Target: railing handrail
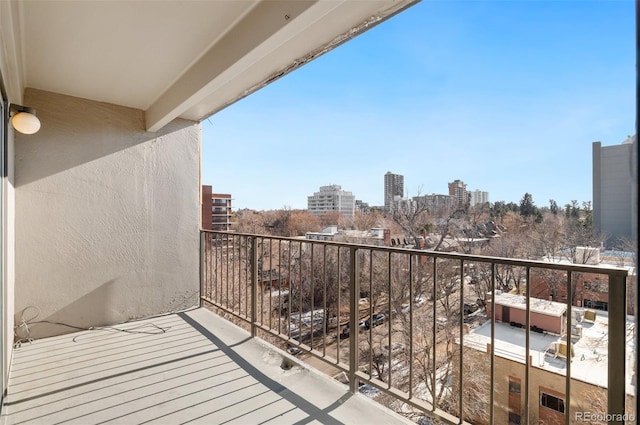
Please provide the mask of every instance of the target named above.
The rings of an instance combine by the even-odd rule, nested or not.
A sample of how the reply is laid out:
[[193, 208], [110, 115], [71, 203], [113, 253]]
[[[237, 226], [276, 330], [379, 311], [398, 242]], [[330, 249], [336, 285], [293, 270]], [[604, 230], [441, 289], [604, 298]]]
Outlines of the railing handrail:
[[392, 247], [345, 242], [313, 240], [303, 239], [299, 237], [288, 237], [248, 233], [242, 233], [231, 231], [218, 231], [205, 229], [201, 229], [202, 233], [225, 234], [239, 236], [288, 241], [297, 242], [295, 243], [306, 242], [316, 244], [349, 248], [354, 246], [382, 252], [395, 252], [407, 254], [423, 255], [436, 258], [461, 260], [491, 263], [498, 262], [503, 265], [509, 265], [519, 267], [541, 268], [565, 271], [569, 270], [574, 272], [608, 274], [614, 276], [628, 276], [629, 272], [628, 268], [611, 265], [595, 265], [564, 262], [555, 262], [540, 260], [524, 259], [470, 254], [454, 252], [446, 252], [422, 249]]

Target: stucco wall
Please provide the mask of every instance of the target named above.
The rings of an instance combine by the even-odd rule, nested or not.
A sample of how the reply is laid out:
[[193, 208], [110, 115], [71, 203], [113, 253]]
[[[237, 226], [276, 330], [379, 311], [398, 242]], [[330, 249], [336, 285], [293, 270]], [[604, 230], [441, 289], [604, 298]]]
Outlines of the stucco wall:
[[8, 127], [7, 142], [7, 176], [3, 184], [4, 205], [3, 242], [2, 252], [4, 256], [3, 267], [3, 279], [4, 283], [3, 292], [3, 315], [2, 320], [3, 350], [3, 358], [2, 371], [4, 378], [3, 384], [6, 386], [13, 347], [14, 305], [15, 275], [15, 201], [14, 178], [14, 133], [9, 125]]
[[[17, 136], [15, 146], [16, 264], [15, 313], [18, 324], [23, 309], [33, 305], [41, 310], [36, 321], [60, 322], [80, 327], [110, 324], [190, 307], [198, 304], [200, 125], [189, 121], [175, 120], [158, 133], [145, 133], [143, 111], [35, 90], [27, 90], [24, 103], [35, 108], [42, 123], [41, 131], [31, 136]], [[31, 337], [48, 336], [73, 331], [68, 327], [44, 323], [29, 325]], [[27, 319], [35, 313], [33, 309], [26, 314]]]

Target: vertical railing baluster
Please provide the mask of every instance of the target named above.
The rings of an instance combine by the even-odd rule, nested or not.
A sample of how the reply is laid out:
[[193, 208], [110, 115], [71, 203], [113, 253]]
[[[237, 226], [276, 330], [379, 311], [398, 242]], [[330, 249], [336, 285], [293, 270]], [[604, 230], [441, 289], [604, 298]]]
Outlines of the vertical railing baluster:
[[525, 369], [524, 414], [524, 425], [529, 425], [529, 404], [530, 382], [530, 370], [531, 366], [530, 345], [530, 302], [531, 293], [530, 292], [530, 267], [526, 267], [526, 294], [525, 323], [526, 331], [525, 335], [526, 339], [525, 344]]
[[299, 260], [298, 262], [299, 266], [298, 273], [298, 288], [299, 296], [298, 319], [298, 343], [302, 342], [302, 323], [303, 301], [303, 284], [302, 280], [303, 272], [302, 274], [303, 264], [303, 245], [300, 241], [299, 248]]
[[245, 309], [244, 313], [246, 318], [251, 318], [250, 305], [251, 298], [250, 294], [247, 294], [247, 289], [251, 289], [252, 281], [253, 277], [251, 273], [252, 250], [252, 244], [250, 250], [250, 244], [251, 238], [247, 236], [245, 239], [245, 251], [244, 255], [245, 261], [245, 278], [244, 287]]
[[571, 373], [572, 341], [571, 337], [572, 333], [572, 272], [567, 270], [567, 288], [566, 292], [567, 296], [566, 302], [567, 304], [566, 337], [566, 350], [567, 348], [566, 363], [565, 390], [565, 425], [570, 425], [571, 421]]
[[[374, 325], [373, 318], [373, 282], [372, 263], [373, 259], [371, 250], [369, 250], [369, 302], [369, 354], [369, 375], [371, 379], [373, 376], [373, 351], [374, 353], [373, 344], [373, 329]], [[378, 375], [378, 379], [380, 378]]]
[[214, 267], [213, 265], [212, 282], [212, 288], [213, 298], [219, 303], [221, 303], [222, 297], [222, 284], [223, 280], [222, 269], [222, 255], [221, 248], [218, 243], [219, 235], [215, 235], [212, 241], [212, 252]]
[[464, 265], [464, 261], [462, 258], [460, 261], [460, 300], [459, 304], [460, 312], [460, 318], [459, 331], [460, 335], [459, 344], [459, 360], [458, 364], [459, 370], [459, 389], [458, 393], [459, 401], [459, 416], [462, 422], [464, 417], [463, 410], [464, 405], [463, 400], [463, 360], [464, 334], [464, 286], [465, 280]]
[[357, 274], [357, 257], [356, 259], [357, 249], [355, 246], [350, 246], [350, 263], [349, 267], [350, 285], [350, 341], [349, 364], [349, 384], [351, 393], [357, 393], [359, 384], [357, 374], [359, 365], [358, 364], [358, 342], [359, 336], [358, 327], [359, 305], [359, 280]]
[[496, 287], [495, 289], [496, 277], [496, 265], [493, 260], [491, 263], [491, 323], [490, 321], [491, 329], [491, 335], [490, 372], [490, 381], [491, 385], [490, 394], [490, 419], [489, 424], [494, 425], [494, 408], [495, 376], [495, 312], [496, 308], [495, 297]]
[[229, 290], [229, 266], [230, 260], [228, 243], [229, 243], [228, 237], [224, 237], [227, 235], [223, 235], [223, 241], [225, 242], [224, 246], [225, 260], [226, 270], [225, 274], [226, 290], [226, 296], [225, 301], [227, 308], [233, 309], [230, 301]]
[[251, 336], [256, 338], [257, 332], [257, 304], [258, 282], [258, 254], [257, 237], [255, 236], [251, 238], [252, 242], [251, 261]]
[[236, 253], [236, 240], [235, 235], [226, 235], [231, 241], [231, 249], [228, 249], [228, 254], [230, 251], [230, 255], [232, 260], [231, 266], [232, 272], [232, 299], [231, 304], [233, 312], [234, 311], [240, 312], [240, 301], [236, 308], [236, 286], [238, 286], [238, 292], [240, 286], [236, 280], [235, 272], [236, 268], [235, 266], [236, 260], [235, 251]]
[[242, 236], [237, 236], [234, 241], [234, 255], [236, 259], [237, 267], [237, 279], [238, 293], [238, 297], [237, 301], [239, 314], [241, 315], [242, 309], [244, 287], [243, 289], [242, 268]]
[[203, 308], [204, 303], [202, 298], [205, 292], [204, 289], [204, 283], [205, 285], [204, 277], [205, 265], [203, 264], [205, 256], [204, 257], [205, 241], [206, 234], [201, 231], [200, 234], [199, 266], [199, 307]]
[[408, 392], [410, 400], [413, 396], [413, 380], [414, 348], [413, 328], [414, 328], [413, 322], [414, 316], [414, 298], [413, 271], [412, 254], [407, 254], [409, 262], [408, 266], [409, 290], [409, 306], [410, 310], [409, 323], [409, 390]]
[[[337, 253], [337, 263], [336, 267], [337, 273], [337, 288], [338, 292], [337, 297], [337, 324], [338, 322], [337, 332], [340, 332], [341, 314], [341, 290], [342, 278], [340, 264], [341, 266], [340, 257], [340, 246], [336, 247]], [[341, 340], [340, 335], [337, 336], [336, 353], [336, 359], [337, 363], [340, 363], [340, 358]]]
[[432, 342], [431, 347], [433, 351], [432, 357], [431, 372], [432, 390], [431, 388], [432, 396], [432, 408], [435, 412], [437, 405], [436, 364], [437, 364], [436, 360], [437, 352], [436, 348], [437, 340], [437, 329], [436, 320], [437, 310], [436, 306], [437, 302], [437, 293], [436, 289], [437, 285], [437, 257], [433, 256], [433, 276], [432, 299]]
[[274, 290], [273, 285], [274, 278], [273, 257], [273, 244], [274, 240], [269, 238], [269, 283], [268, 287], [269, 293], [269, 316], [268, 314], [269, 320], [269, 329], [273, 329], [272, 319], [273, 315], [272, 296]]
[[289, 292], [288, 296], [287, 309], [286, 308], [287, 315], [286, 319], [288, 336], [291, 340], [291, 316], [293, 300], [293, 296], [294, 292], [293, 290], [292, 267], [292, 259], [293, 243], [289, 242], [288, 245], [288, 274], [287, 272], [289, 287]]
[[323, 357], [326, 357], [326, 348], [328, 320], [327, 299], [327, 270], [326, 272], [327, 264], [327, 245], [323, 245], [323, 262], [322, 271], [323, 293], [323, 329], [322, 336], [323, 334], [322, 342], [322, 349]]
[[278, 282], [278, 333], [281, 334], [282, 332], [282, 323], [281, 316], [283, 308], [282, 307], [283, 298], [282, 291], [282, 269], [281, 265], [282, 261], [282, 245], [283, 241], [278, 239], [278, 262], [277, 266], [278, 270], [277, 276]]
[[608, 398], [607, 402], [609, 418], [609, 424], [624, 424], [626, 389], [625, 363], [626, 355], [626, 317], [627, 303], [626, 270], [618, 273], [610, 273], [608, 285], [608, 300], [610, 308], [608, 314]]
[[315, 281], [314, 276], [315, 254], [315, 243], [310, 244], [311, 251], [310, 270], [309, 268], [308, 276], [310, 283], [310, 334], [311, 332], [310, 345], [311, 349], [315, 348], [314, 347], [314, 329], [315, 325], [314, 320], [315, 319], [314, 314], [315, 304], [314, 300], [315, 296]]
[[264, 270], [265, 252], [265, 237], [261, 237], [259, 247], [260, 245], [260, 254], [259, 261], [256, 263], [258, 267], [258, 274], [259, 278], [258, 285], [258, 289], [255, 295], [260, 298], [259, 316], [260, 314], [259, 322], [261, 325], [264, 323], [264, 319], [263, 315], [264, 311], [264, 302], [263, 289], [262, 285], [264, 284], [265, 280]]
[[[390, 271], [387, 281], [388, 288], [387, 299], [387, 309], [388, 315], [387, 319], [388, 323], [388, 345], [389, 349], [388, 354], [388, 379], [387, 388], [390, 389], [391, 387], [391, 371], [392, 347], [392, 317], [391, 300], [392, 296], [391, 289], [391, 282]], [[389, 264], [390, 267], [390, 261]]]

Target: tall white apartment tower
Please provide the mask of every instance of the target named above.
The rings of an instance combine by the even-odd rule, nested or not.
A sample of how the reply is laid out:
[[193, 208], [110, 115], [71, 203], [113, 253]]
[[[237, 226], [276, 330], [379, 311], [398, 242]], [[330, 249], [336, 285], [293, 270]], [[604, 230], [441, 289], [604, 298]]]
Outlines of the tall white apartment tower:
[[355, 214], [355, 197], [351, 192], [343, 191], [340, 185], [320, 186], [320, 191], [313, 194], [312, 196], [308, 196], [308, 208], [309, 212], [315, 215], [321, 215], [328, 212], [337, 211], [343, 215], [353, 217]]
[[475, 190], [471, 192], [469, 192], [470, 198], [470, 206], [472, 207], [476, 205], [481, 205], [485, 204], [489, 202], [489, 193], [485, 191]]
[[384, 205], [386, 211], [390, 211], [392, 207], [394, 199], [397, 197], [402, 197], [404, 193], [404, 175], [394, 174], [389, 171], [384, 176]]

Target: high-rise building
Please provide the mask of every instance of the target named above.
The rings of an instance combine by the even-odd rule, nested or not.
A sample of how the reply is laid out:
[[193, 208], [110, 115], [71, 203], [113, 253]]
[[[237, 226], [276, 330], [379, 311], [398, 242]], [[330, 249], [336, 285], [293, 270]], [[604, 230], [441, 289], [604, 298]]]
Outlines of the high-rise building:
[[481, 205], [485, 204], [489, 202], [489, 193], [485, 191], [481, 191], [476, 189], [472, 192], [469, 192], [469, 194], [470, 206]]
[[320, 186], [320, 192], [315, 192], [313, 196], [308, 196], [308, 211], [315, 215], [321, 215], [328, 212], [337, 211], [343, 215], [353, 217], [355, 214], [355, 197], [351, 192], [343, 191], [340, 185]]
[[212, 186], [204, 185], [202, 187], [202, 229], [211, 230], [226, 231], [230, 230], [232, 211], [231, 203], [232, 199], [230, 194], [222, 194], [212, 193]]
[[608, 245], [614, 244], [621, 239], [635, 240], [637, 236], [636, 219], [636, 204], [634, 200], [635, 186], [637, 182], [637, 165], [636, 161], [637, 135], [633, 135], [618, 145], [601, 147], [601, 142], [593, 142], [593, 223], [594, 233], [606, 236]]
[[355, 210], [360, 212], [364, 214], [370, 212], [371, 208], [369, 204], [361, 200], [356, 200], [355, 203]]
[[460, 180], [455, 180], [448, 184], [449, 191], [449, 195], [454, 197], [458, 208], [463, 208], [468, 205], [470, 200], [469, 195], [466, 188], [468, 186]]
[[402, 198], [404, 191], [404, 175], [394, 174], [389, 171], [385, 174], [384, 179], [384, 202], [385, 210], [390, 211], [392, 208], [394, 199], [397, 197]]

